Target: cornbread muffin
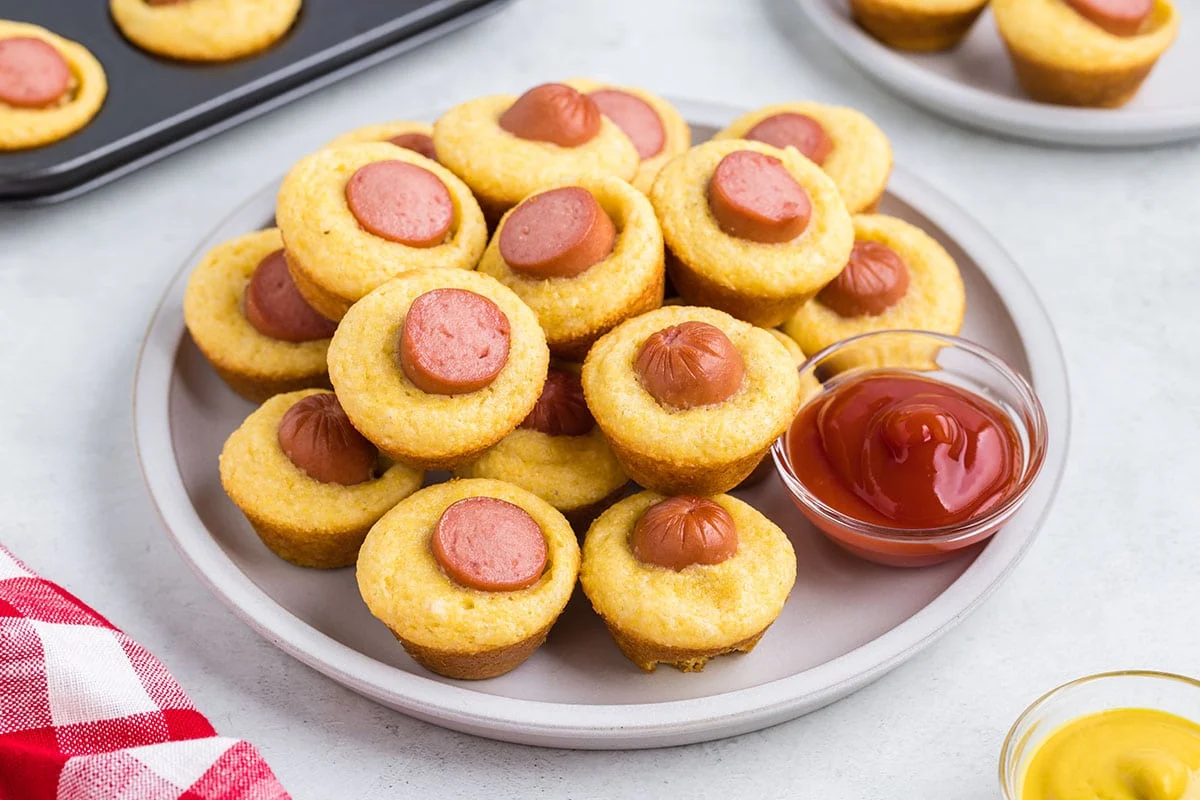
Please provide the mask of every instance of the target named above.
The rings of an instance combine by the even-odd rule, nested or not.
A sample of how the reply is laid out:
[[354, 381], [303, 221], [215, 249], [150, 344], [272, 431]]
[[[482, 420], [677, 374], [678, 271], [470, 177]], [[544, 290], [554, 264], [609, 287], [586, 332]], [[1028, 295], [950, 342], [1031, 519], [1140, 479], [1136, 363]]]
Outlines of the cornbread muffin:
[[[440, 161], [469, 185], [490, 221], [498, 220], [507, 209], [539, 190], [565, 182], [611, 176], [632, 181], [641, 163], [634, 145], [615, 123], [602, 115], [592, 100], [561, 84], [544, 84], [519, 97], [508, 95], [487, 96], [465, 102], [447, 111], [434, 125], [433, 139]], [[524, 135], [516, 135], [501, 124], [506, 118], [515, 120], [507, 126], [521, 131]], [[515, 110], [522, 113], [506, 117]]]
[[[582, 360], [595, 340], [627, 318], [661, 306], [664, 286], [664, 254], [662, 234], [652, 206], [645, 196], [621, 179], [609, 177], [583, 179], [533, 195], [503, 217], [479, 264], [478, 270], [495, 278], [515, 292], [536, 313], [552, 352], [561, 358]], [[609, 235], [599, 260], [575, 274], [553, 274], [510, 266], [503, 257], [509, 236], [522, 232], [506, 230], [510, 220], [516, 218], [523, 229], [536, 224], [528, 236], [539, 237], [541, 242], [514, 243], [522, 255], [534, 246], [547, 253], [566, 241], [571, 222], [562, 220], [562, 207], [573, 211], [580, 206], [567, 204], [570, 198], [540, 212], [532, 206], [554, 200], [551, 191], [568, 186], [579, 187], [587, 192], [611, 222]], [[580, 239], [589, 232], [580, 231]]]
[[[282, 240], [277, 229], [269, 228], [224, 242], [206, 253], [189, 278], [183, 305], [185, 321], [194, 342], [224, 381], [239, 394], [258, 404], [276, 394], [304, 388], [329, 388], [325, 357], [335, 324], [330, 322], [320, 338], [290, 341], [265, 334], [248, 318], [245, 299], [251, 279], [264, 260], [281, 250]], [[282, 276], [288, 280], [285, 267]]]
[[110, 0], [110, 11], [117, 26], [130, 41], [142, 49], [165, 57], [189, 61], [227, 61], [258, 53], [282, 38], [291, 27], [300, 10], [302, 0], [191, 0], [160, 2], [141, 0]]
[[951, 49], [962, 41], [987, 4], [988, 0], [850, 0], [851, 11], [856, 22], [874, 37], [890, 47], [908, 51], [929, 52]]
[[466, 478], [488, 478], [506, 481], [534, 493], [563, 513], [574, 527], [585, 528], [600, 511], [625, 488], [628, 480], [587, 408], [578, 373], [552, 367], [537, 405], [520, 427], [478, 458], [455, 469], [455, 475]]
[[[322, 314], [337, 321], [352, 304], [386, 280], [406, 270], [425, 267], [473, 269], [486, 246], [487, 230], [480, 209], [467, 186], [445, 167], [411, 150], [380, 141], [323, 149], [298, 161], [288, 172], [280, 188], [275, 217], [286, 245], [289, 266], [296, 284], [307, 301]], [[382, 235], [367, 229], [358, 215], [373, 211], [372, 224], [405, 224], [410, 233]], [[362, 186], [365, 208], [357, 211], [353, 201]], [[376, 171], [392, 168], [401, 173], [396, 179], [387, 174], [375, 178]], [[429, 240], [409, 239], [407, 244], [401, 238], [421, 236], [429, 232], [435, 237]], [[357, 182], [361, 175], [371, 179], [365, 184]]]
[[574, 78], [564, 83], [592, 97], [600, 107], [601, 111], [620, 127], [633, 142], [638, 151], [640, 162], [632, 183], [641, 192], [648, 193], [658, 172], [667, 161], [688, 149], [691, 144], [691, 130], [687, 122], [677, 109], [663, 98], [639, 87], [617, 86], [583, 78]]
[[333, 568], [352, 565], [367, 531], [389, 508], [421, 487], [423, 472], [379, 458], [364, 480], [347, 485], [331, 480], [318, 480], [291, 459], [330, 458], [330, 448], [342, 447], [354, 433], [344, 422], [344, 415], [333, 416], [337, 409], [319, 406], [298, 430], [296, 445], [306, 450], [286, 453], [281, 442], [281, 428], [290, 409], [314, 396], [328, 406], [337, 406], [333, 393], [317, 390], [303, 390], [274, 396], [252, 413], [226, 441], [219, 459], [221, 483], [228, 496], [239, 507], [266, 546], [283, 559], [302, 567]]
[[801, 401], [798, 372], [789, 351], [771, 334], [714, 309], [670, 305], [627, 321], [596, 342], [583, 365], [582, 382], [587, 405], [626, 474], [642, 486], [665, 493], [712, 494], [730, 489], [746, 478], [793, 419]]
[[4, 73], [4, 86], [0, 86], [0, 151], [13, 151], [38, 147], [63, 139], [86, 125], [100, 109], [106, 96], [107, 84], [102, 66], [86, 48], [35, 25], [0, 19], [0, 64]]
[[[880, 330], [911, 329], [958, 335], [965, 315], [965, 293], [957, 263], [938, 242], [922, 230], [902, 220], [884, 215], [859, 215], [854, 218], [856, 241], [854, 254], [841, 275], [785, 323], [783, 331], [796, 340], [804, 351], [812, 354], [852, 336]], [[914, 366], [928, 363], [931, 354], [902, 347], [885, 351], [857, 349], [852, 363], [830, 362], [837, 369], [853, 366]]]
[[340, 147], [345, 145], [369, 142], [387, 142], [412, 150], [436, 161], [436, 155], [432, 140], [432, 125], [424, 122], [408, 121], [393, 121], [383, 123], [368, 125], [344, 133], [328, 143], [325, 147]]
[[[390, 629], [413, 659], [435, 673], [458, 679], [480, 679], [498, 676], [518, 666], [540, 646], [573, 592], [579, 569], [580, 553], [574, 532], [560, 513], [530, 492], [499, 480], [456, 480], [427, 487], [396, 505], [371, 530], [360, 552], [357, 565], [358, 588], [370, 612]], [[545, 567], [532, 585], [511, 591], [490, 591], [466, 587], [448, 575], [433, 552], [440, 522], [453, 505], [474, 498], [490, 498], [517, 506], [537, 524], [545, 541]]]
[[1034, 100], [1074, 106], [1119, 107], [1133, 97], [1160, 57], [1173, 44], [1179, 29], [1179, 13], [1169, 0], [1154, 0], [1152, 11], [1135, 32], [1123, 34], [1113, 33], [1089, 19], [1063, 0], [994, 0], [992, 7], [997, 26], [1011, 56], [1021, 85]]
[[[850, 213], [874, 210], [885, 190], [893, 165], [892, 149], [883, 131], [866, 115], [854, 109], [803, 102], [767, 106], [740, 116], [712, 138], [717, 139], [751, 139], [778, 147], [794, 146], [820, 166], [836, 185]], [[815, 146], [802, 146], [815, 137]], [[817, 129], [806, 131], [802, 127], [804, 123]]]
[[[650, 194], [669, 253], [666, 270], [673, 285], [688, 302], [720, 309], [755, 325], [777, 327], [839, 272], [853, 246], [853, 227], [844, 202], [835, 184], [821, 169], [794, 149], [781, 150], [755, 141], [728, 139], [700, 144], [664, 166]], [[758, 183], [732, 183], [743, 202], [763, 201], [769, 204], [768, 211], [794, 212], [801, 224], [799, 233], [783, 240], [761, 241], [727, 232], [712, 207], [719, 168], [735, 159], [750, 160], [754, 175], [773, 170], [770, 184], [755, 197]], [[792, 192], [800, 195], [779, 201], [780, 180], [790, 180]], [[795, 209], [805, 205], [806, 215]]]
[[[549, 352], [535, 315], [511, 290], [486, 275], [472, 271], [431, 267], [410, 270], [379, 287], [354, 305], [339, 324], [328, 352], [329, 375], [344, 407], [357, 429], [380, 449], [398, 461], [428, 468], [448, 469], [471, 460], [512, 432], [532, 410], [540, 395], [548, 371]], [[501, 315], [508, 329], [506, 359], [498, 360], [499, 370], [477, 389], [447, 394], [420, 388], [406, 371], [404, 342], [414, 302], [444, 289], [458, 290]], [[473, 335], [482, 326], [475, 317], [461, 321], [434, 306], [421, 315], [435, 325], [444, 324], [443, 335], [424, 342], [429, 349]]]
[[[726, 494], [693, 499], [689, 506], [701, 506], [708, 518], [661, 520], [645, 520], [647, 513], [667, 499], [649, 491], [625, 498], [607, 510], [593, 524], [585, 537], [580, 578], [583, 590], [624, 654], [643, 671], [652, 672], [658, 663], [666, 663], [688, 673], [701, 670], [710, 658], [730, 652], [749, 653], [781, 611], [796, 579], [796, 558], [790, 541], [778, 527], [751, 506]], [[714, 532], [711, 503], [719, 506], [725, 524], [733, 523], [736, 550], [716, 563], [693, 563], [678, 570], [642, 559], [637, 548], [639, 523], [654, 522], [664, 526], [658, 535], [700, 539]]]

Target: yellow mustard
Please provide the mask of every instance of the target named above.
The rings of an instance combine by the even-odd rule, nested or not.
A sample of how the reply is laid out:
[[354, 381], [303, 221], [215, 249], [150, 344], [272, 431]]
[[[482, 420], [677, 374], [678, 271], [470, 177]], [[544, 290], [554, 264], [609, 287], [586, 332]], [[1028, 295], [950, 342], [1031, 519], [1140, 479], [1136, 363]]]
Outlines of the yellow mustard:
[[1035, 752], [1025, 772], [1020, 799], [1025, 800], [1200, 800], [1200, 724], [1159, 710], [1127, 708], [1106, 711], [1078, 718], [1056, 729]]

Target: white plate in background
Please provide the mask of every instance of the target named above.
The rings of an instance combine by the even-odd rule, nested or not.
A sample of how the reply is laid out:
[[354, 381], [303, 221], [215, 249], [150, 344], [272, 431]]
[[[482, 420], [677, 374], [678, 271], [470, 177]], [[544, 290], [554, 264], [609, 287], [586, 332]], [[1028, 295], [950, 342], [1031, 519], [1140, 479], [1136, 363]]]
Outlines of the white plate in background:
[[[751, 655], [715, 658], [702, 673], [685, 674], [664, 666], [647, 676], [624, 658], [578, 591], [544, 646], [512, 673], [490, 680], [466, 683], [436, 676], [415, 665], [384, 626], [371, 617], [358, 594], [352, 569], [310, 571], [287, 564], [265, 548], [220, 486], [216, 460], [224, 440], [254, 408], [223, 385], [186, 334], [181, 305], [188, 274], [204, 252], [221, 241], [271, 224], [277, 182], [272, 182], [218, 226], [181, 268], [166, 292], [148, 330], [136, 373], [134, 416], [138, 452], [148, 488], [174, 543], [202, 580], [247, 623], [283, 650], [342, 684], [412, 716], [456, 730], [519, 743], [576, 748], [638, 748], [684, 744], [749, 732], [810, 712], [859, 689], [915, 655], [963, 619], [1007, 577], [1033, 541], [1054, 497], [1064, 466], [1069, 428], [1069, 404], [1065, 363], [1049, 319], [1018, 267], [986, 232], [931, 187], [898, 168], [881, 209], [918, 224], [942, 242], [959, 261], [969, 302], [963, 335], [994, 350], [1033, 382], [1045, 407], [1050, 435], [1046, 463], [1022, 510], [979, 554], [920, 570], [890, 569], [854, 559], [825, 541], [799, 514], [776, 477], [740, 494], [781, 525], [793, 540], [799, 561], [797, 583], [782, 614]], [[738, 114], [737, 108], [682, 101], [678, 105], [702, 140]]]
[[1195, 14], [1186, 14], [1176, 43], [1167, 51], [1135, 97], [1126, 106], [1115, 109], [1074, 108], [1032, 101], [1022, 92], [990, 11], [985, 11], [962, 44], [952, 51], [926, 54], [908, 53], [888, 48], [858, 27], [851, 18], [848, 0], [792, 0], [812, 26], [861, 69], [893, 91], [932, 112], [976, 128], [1020, 138], [1051, 143], [1095, 147], [1160, 145], [1200, 137], [1200, 25]]

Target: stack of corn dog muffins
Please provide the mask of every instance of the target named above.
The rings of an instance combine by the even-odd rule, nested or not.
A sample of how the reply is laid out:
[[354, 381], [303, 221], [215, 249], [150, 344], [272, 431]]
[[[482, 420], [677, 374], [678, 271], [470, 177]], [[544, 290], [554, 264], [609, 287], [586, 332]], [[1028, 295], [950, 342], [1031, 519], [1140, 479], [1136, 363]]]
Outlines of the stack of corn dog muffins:
[[577, 79], [461, 103], [432, 124], [398, 120], [347, 133], [293, 165], [278, 191], [275, 226], [222, 243], [204, 256], [190, 277], [183, 310], [192, 339], [228, 386], [258, 406], [228, 438], [220, 456], [221, 484], [269, 549], [300, 568], [355, 567], [361, 598], [416, 662], [439, 675], [463, 679], [490, 678], [520, 666], [547, 638], [578, 583], [627, 658], [646, 672], [663, 663], [693, 672], [717, 655], [750, 651], [781, 612], [797, 575], [794, 548], [777, 524], [727, 491], [764, 476], [764, 456], [820, 386], [796, 369], [810, 355], [855, 334], [901, 327], [957, 334], [966, 308], [958, 265], [934, 239], [906, 221], [875, 213], [893, 164], [884, 132], [859, 111], [800, 101], [747, 112], [705, 143], [693, 144], [689, 125], [671, 104], [646, 90]]

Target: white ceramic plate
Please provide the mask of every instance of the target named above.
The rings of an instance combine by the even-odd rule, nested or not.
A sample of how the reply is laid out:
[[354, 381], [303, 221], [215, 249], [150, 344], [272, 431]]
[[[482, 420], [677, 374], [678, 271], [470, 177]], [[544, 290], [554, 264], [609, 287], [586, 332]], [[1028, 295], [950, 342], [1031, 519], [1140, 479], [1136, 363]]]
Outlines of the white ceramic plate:
[[[359, 599], [352, 570], [314, 571], [291, 566], [269, 553], [221, 489], [216, 463], [223, 441], [253, 408], [224, 386], [185, 333], [181, 304], [188, 274], [205, 250], [226, 239], [262, 227], [271, 221], [277, 183], [267, 186], [216, 228], [173, 279], [149, 328], [136, 375], [134, 417], [138, 450], [148, 487], [175, 544], [203, 581], [246, 622], [287, 652], [344, 685], [413, 716], [457, 730], [510, 741], [561, 747], [626, 748], [684, 744], [755, 730], [807, 713], [857, 690], [925, 648], [977, 606], [1009, 574], [1033, 540], [1056, 491], [1065, 460], [1070, 418], [1065, 364], [1048, 317], [1015, 264], [989, 236], [932, 188], [898, 170], [882, 209], [920, 224], [950, 249], [962, 267], [969, 307], [964, 334], [998, 352], [1033, 381], [1045, 407], [1051, 436], [1046, 464], [1023, 509], [979, 555], [920, 570], [898, 570], [871, 565], [847, 556], [821, 538], [795, 510], [776, 477], [743, 494], [790, 534], [799, 558], [798, 580], [783, 614], [751, 655], [716, 659], [700, 674], [683, 674], [667, 667], [645, 676], [622, 656], [578, 592], [542, 649], [512, 673], [489, 681], [463, 682], [440, 678], [417, 667]], [[679, 103], [702, 139], [732, 118], [737, 110], [696, 103]]]
[[859, 67], [892, 90], [935, 113], [976, 128], [1037, 141], [1084, 146], [1140, 146], [1161, 144], [1200, 137], [1200, 26], [1186, 20], [1174, 45], [1168, 50], [1134, 99], [1120, 109], [1088, 109], [1064, 107], [1032, 101], [1022, 93], [990, 12], [986, 10], [961, 46], [946, 53], [914, 54], [891, 50], [864, 32], [851, 19], [848, 0], [792, 0], [816, 29]]

